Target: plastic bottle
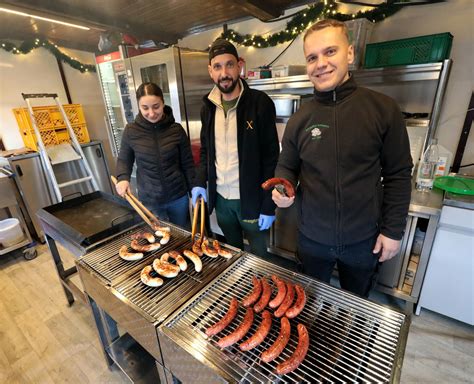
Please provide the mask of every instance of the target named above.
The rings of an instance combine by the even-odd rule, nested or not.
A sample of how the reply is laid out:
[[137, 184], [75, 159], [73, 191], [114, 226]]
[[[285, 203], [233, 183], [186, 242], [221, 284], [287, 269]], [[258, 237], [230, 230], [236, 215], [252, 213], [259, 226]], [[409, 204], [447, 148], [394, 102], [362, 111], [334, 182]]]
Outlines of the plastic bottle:
[[435, 177], [448, 175], [451, 167], [453, 155], [450, 151], [440, 144], [438, 144], [438, 162], [435, 171], [434, 175]]
[[438, 163], [439, 157], [439, 149], [437, 143], [437, 139], [432, 139], [430, 144], [426, 150], [421, 158], [418, 170], [416, 182], [416, 189], [423, 192], [431, 190], [433, 186], [435, 171]]

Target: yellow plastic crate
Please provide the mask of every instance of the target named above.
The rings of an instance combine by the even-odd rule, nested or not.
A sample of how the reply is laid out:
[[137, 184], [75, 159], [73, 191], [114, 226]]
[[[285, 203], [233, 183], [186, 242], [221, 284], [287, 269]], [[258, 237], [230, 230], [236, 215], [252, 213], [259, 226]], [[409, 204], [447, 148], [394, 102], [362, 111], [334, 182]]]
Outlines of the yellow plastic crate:
[[[40, 106], [32, 108], [38, 128], [45, 146], [54, 145], [66, 142], [70, 142], [70, 138], [67, 129], [66, 125], [59, 110], [56, 106]], [[65, 104], [63, 107], [79, 142], [84, 143], [90, 142], [89, 136], [81, 104]], [[13, 112], [17, 121], [25, 146], [33, 150], [37, 150], [36, 142], [36, 138], [27, 108], [14, 108]]]

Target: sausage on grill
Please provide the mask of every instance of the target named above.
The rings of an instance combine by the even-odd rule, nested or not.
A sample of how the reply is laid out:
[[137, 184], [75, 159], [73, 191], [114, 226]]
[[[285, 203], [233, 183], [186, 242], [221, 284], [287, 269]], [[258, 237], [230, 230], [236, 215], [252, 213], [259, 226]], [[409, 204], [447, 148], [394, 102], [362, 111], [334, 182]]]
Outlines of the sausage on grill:
[[271, 328], [272, 322], [272, 315], [269, 311], [265, 310], [262, 314], [262, 320], [256, 332], [248, 339], [240, 344], [239, 346], [242, 351], [248, 351], [260, 345], [268, 334]]
[[150, 243], [154, 243], [155, 242], [155, 238], [152, 233], [146, 232], [137, 232], [139, 233], [132, 234], [131, 237], [132, 240], [136, 240], [145, 239]]
[[268, 303], [270, 299], [272, 291], [272, 289], [266, 278], [262, 278], [262, 289], [263, 291], [261, 296], [259, 300], [255, 305], [254, 308], [255, 312], [259, 313], [264, 310]]
[[286, 360], [282, 363], [278, 364], [276, 368], [276, 372], [280, 375], [289, 373], [295, 370], [301, 364], [305, 357], [308, 351], [309, 347], [309, 336], [308, 332], [306, 328], [303, 324], [298, 324], [297, 327], [299, 339], [298, 344], [293, 354]]
[[253, 276], [252, 279], [253, 287], [252, 291], [249, 295], [244, 298], [242, 302], [243, 306], [248, 307], [254, 304], [259, 298], [261, 294], [262, 290], [262, 285], [260, 279], [259, 279], [255, 276]]
[[185, 271], [187, 268], [187, 263], [185, 259], [176, 251], [170, 251], [169, 253], [167, 252], [162, 255], [160, 259], [162, 261], [168, 262], [170, 257], [175, 260], [181, 271]]
[[215, 335], [223, 330], [235, 317], [237, 313], [238, 309], [238, 302], [236, 298], [232, 296], [227, 313], [223, 316], [223, 318], [213, 325], [206, 330], [206, 335], [210, 337], [211, 336]]
[[128, 247], [125, 245], [124, 245], [120, 248], [119, 252], [119, 256], [123, 259], [127, 261], [134, 261], [142, 259], [144, 255], [142, 254], [144, 253], [132, 253], [128, 252]]
[[201, 239], [199, 238], [193, 243], [192, 247], [192, 251], [199, 256], [203, 256], [203, 252], [201, 246]]
[[279, 356], [287, 344], [289, 340], [291, 331], [291, 326], [289, 321], [285, 316], [281, 320], [281, 325], [280, 332], [278, 337], [275, 341], [266, 351], [262, 352], [261, 359], [267, 363], [272, 361]]
[[285, 282], [275, 275], [272, 275], [271, 278], [277, 287], [277, 293], [275, 297], [269, 302], [269, 307], [274, 309], [275, 308], [279, 307], [283, 301], [286, 295], [286, 286]]
[[201, 244], [201, 247], [204, 254], [205, 255], [210, 256], [208, 257], [216, 258], [218, 257], [218, 253], [217, 250], [214, 249], [209, 246], [209, 240], [204, 238]]
[[[161, 237], [160, 242], [160, 244], [164, 245], [168, 243], [171, 237], [171, 233], [170, 232], [169, 227], [161, 227], [161, 229], [155, 231], [155, 235]], [[166, 230], [167, 229], [169, 230]]]
[[285, 315], [286, 311], [290, 308], [292, 303], [294, 299], [294, 293], [295, 293], [293, 284], [287, 281], [286, 286], [287, 290], [286, 295], [282, 303], [274, 313], [275, 317], [281, 317]]
[[194, 252], [187, 250], [183, 250], [183, 254], [193, 262], [195, 269], [196, 272], [200, 272], [202, 269], [202, 262], [199, 256], [194, 253]]
[[217, 239], [213, 241], [213, 245], [214, 249], [218, 252], [218, 255], [227, 259], [233, 258], [232, 257], [232, 252], [222, 247], [221, 246], [218, 240]]
[[217, 343], [222, 349], [232, 345], [237, 342], [241, 340], [248, 332], [253, 324], [254, 316], [254, 312], [252, 308], [247, 308], [244, 318], [239, 326], [232, 332], [228, 335], [220, 339]]
[[171, 278], [176, 277], [180, 271], [180, 268], [176, 265], [163, 261], [162, 261], [158, 258], [156, 258], [153, 262], [153, 269], [160, 275], [164, 277]]
[[142, 269], [140, 276], [141, 282], [146, 285], [152, 287], [158, 287], [162, 285], [164, 280], [159, 277], [153, 277], [152, 278], [151, 273], [153, 269], [152, 266], [148, 265]]
[[142, 252], [149, 252], [154, 251], [160, 248], [161, 247], [160, 243], [156, 243], [141, 245], [139, 244], [138, 240], [132, 240], [131, 243], [131, 248], [137, 251]]
[[288, 309], [285, 314], [290, 319], [294, 318], [302, 312], [306, 303], [306, 295], [304, 289], [298, 284], [294, 286], [296, 291], [297, 296], [296, 300], [293, 306]]

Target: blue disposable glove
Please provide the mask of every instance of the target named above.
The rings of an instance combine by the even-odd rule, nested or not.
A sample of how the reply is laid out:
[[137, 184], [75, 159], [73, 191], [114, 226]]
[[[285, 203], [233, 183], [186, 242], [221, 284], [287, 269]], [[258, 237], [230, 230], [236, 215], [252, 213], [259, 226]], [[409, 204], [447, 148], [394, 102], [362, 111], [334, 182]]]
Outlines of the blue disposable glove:
[[258, 221], [259, 229], [261, 231], [269, 229], [275, 220], [275, 215], [271, 216], [260, 214]]
[[191, 189], [192, 201], [192, 205], [195, 206], [198, 198], [201, 197], [203, 198], [205, 202], [207, 202], [206, 191], [206, 189], [201, 187], [195, 187]]

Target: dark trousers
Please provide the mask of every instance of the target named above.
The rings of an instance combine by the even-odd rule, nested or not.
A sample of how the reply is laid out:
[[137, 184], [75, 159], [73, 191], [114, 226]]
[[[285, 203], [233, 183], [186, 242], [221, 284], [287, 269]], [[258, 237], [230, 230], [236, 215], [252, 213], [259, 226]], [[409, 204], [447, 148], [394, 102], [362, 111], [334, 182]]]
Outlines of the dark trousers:
[[188, 195], [183, 196], [170, 202], [161, 204], [150, 205], [150, 209], [154, 215], [158, 217], [158, 219], [170, 222], [188, 230], [190, 226], [189, 201]]
[[322, 244], [314, 241], [299, 232], [298, 237], [298, 252], [297, 257], [302, 266], [304, 273], [328, 283], [329, 283], [335, 265], [337, 264], [341, 288], [365, 297], [369, 295], [370, 290], [375, 284], [378, 261], [379, 254], [372, 253], [376, 240], [377, 236], [371, 238], [354, 244], [338, 246], [331, 246]]
[[258, 217], [253, 220], [243, 220], [241, 216], [241, 209], [240, 200], [231, 200], [225, 199], [219, 194], [217, 194], [216, 207], [215, 206], [218, 225], [223, 231], [227, 243], [237, 248], [244, 249], [244, 245], [243, 241], [244, 237], [249, 241], [251, 252], [256, 255], [263, 257], [267, 257], [267, 243], [269, 234], [269, 230], [260, 231], [258, 225]]

